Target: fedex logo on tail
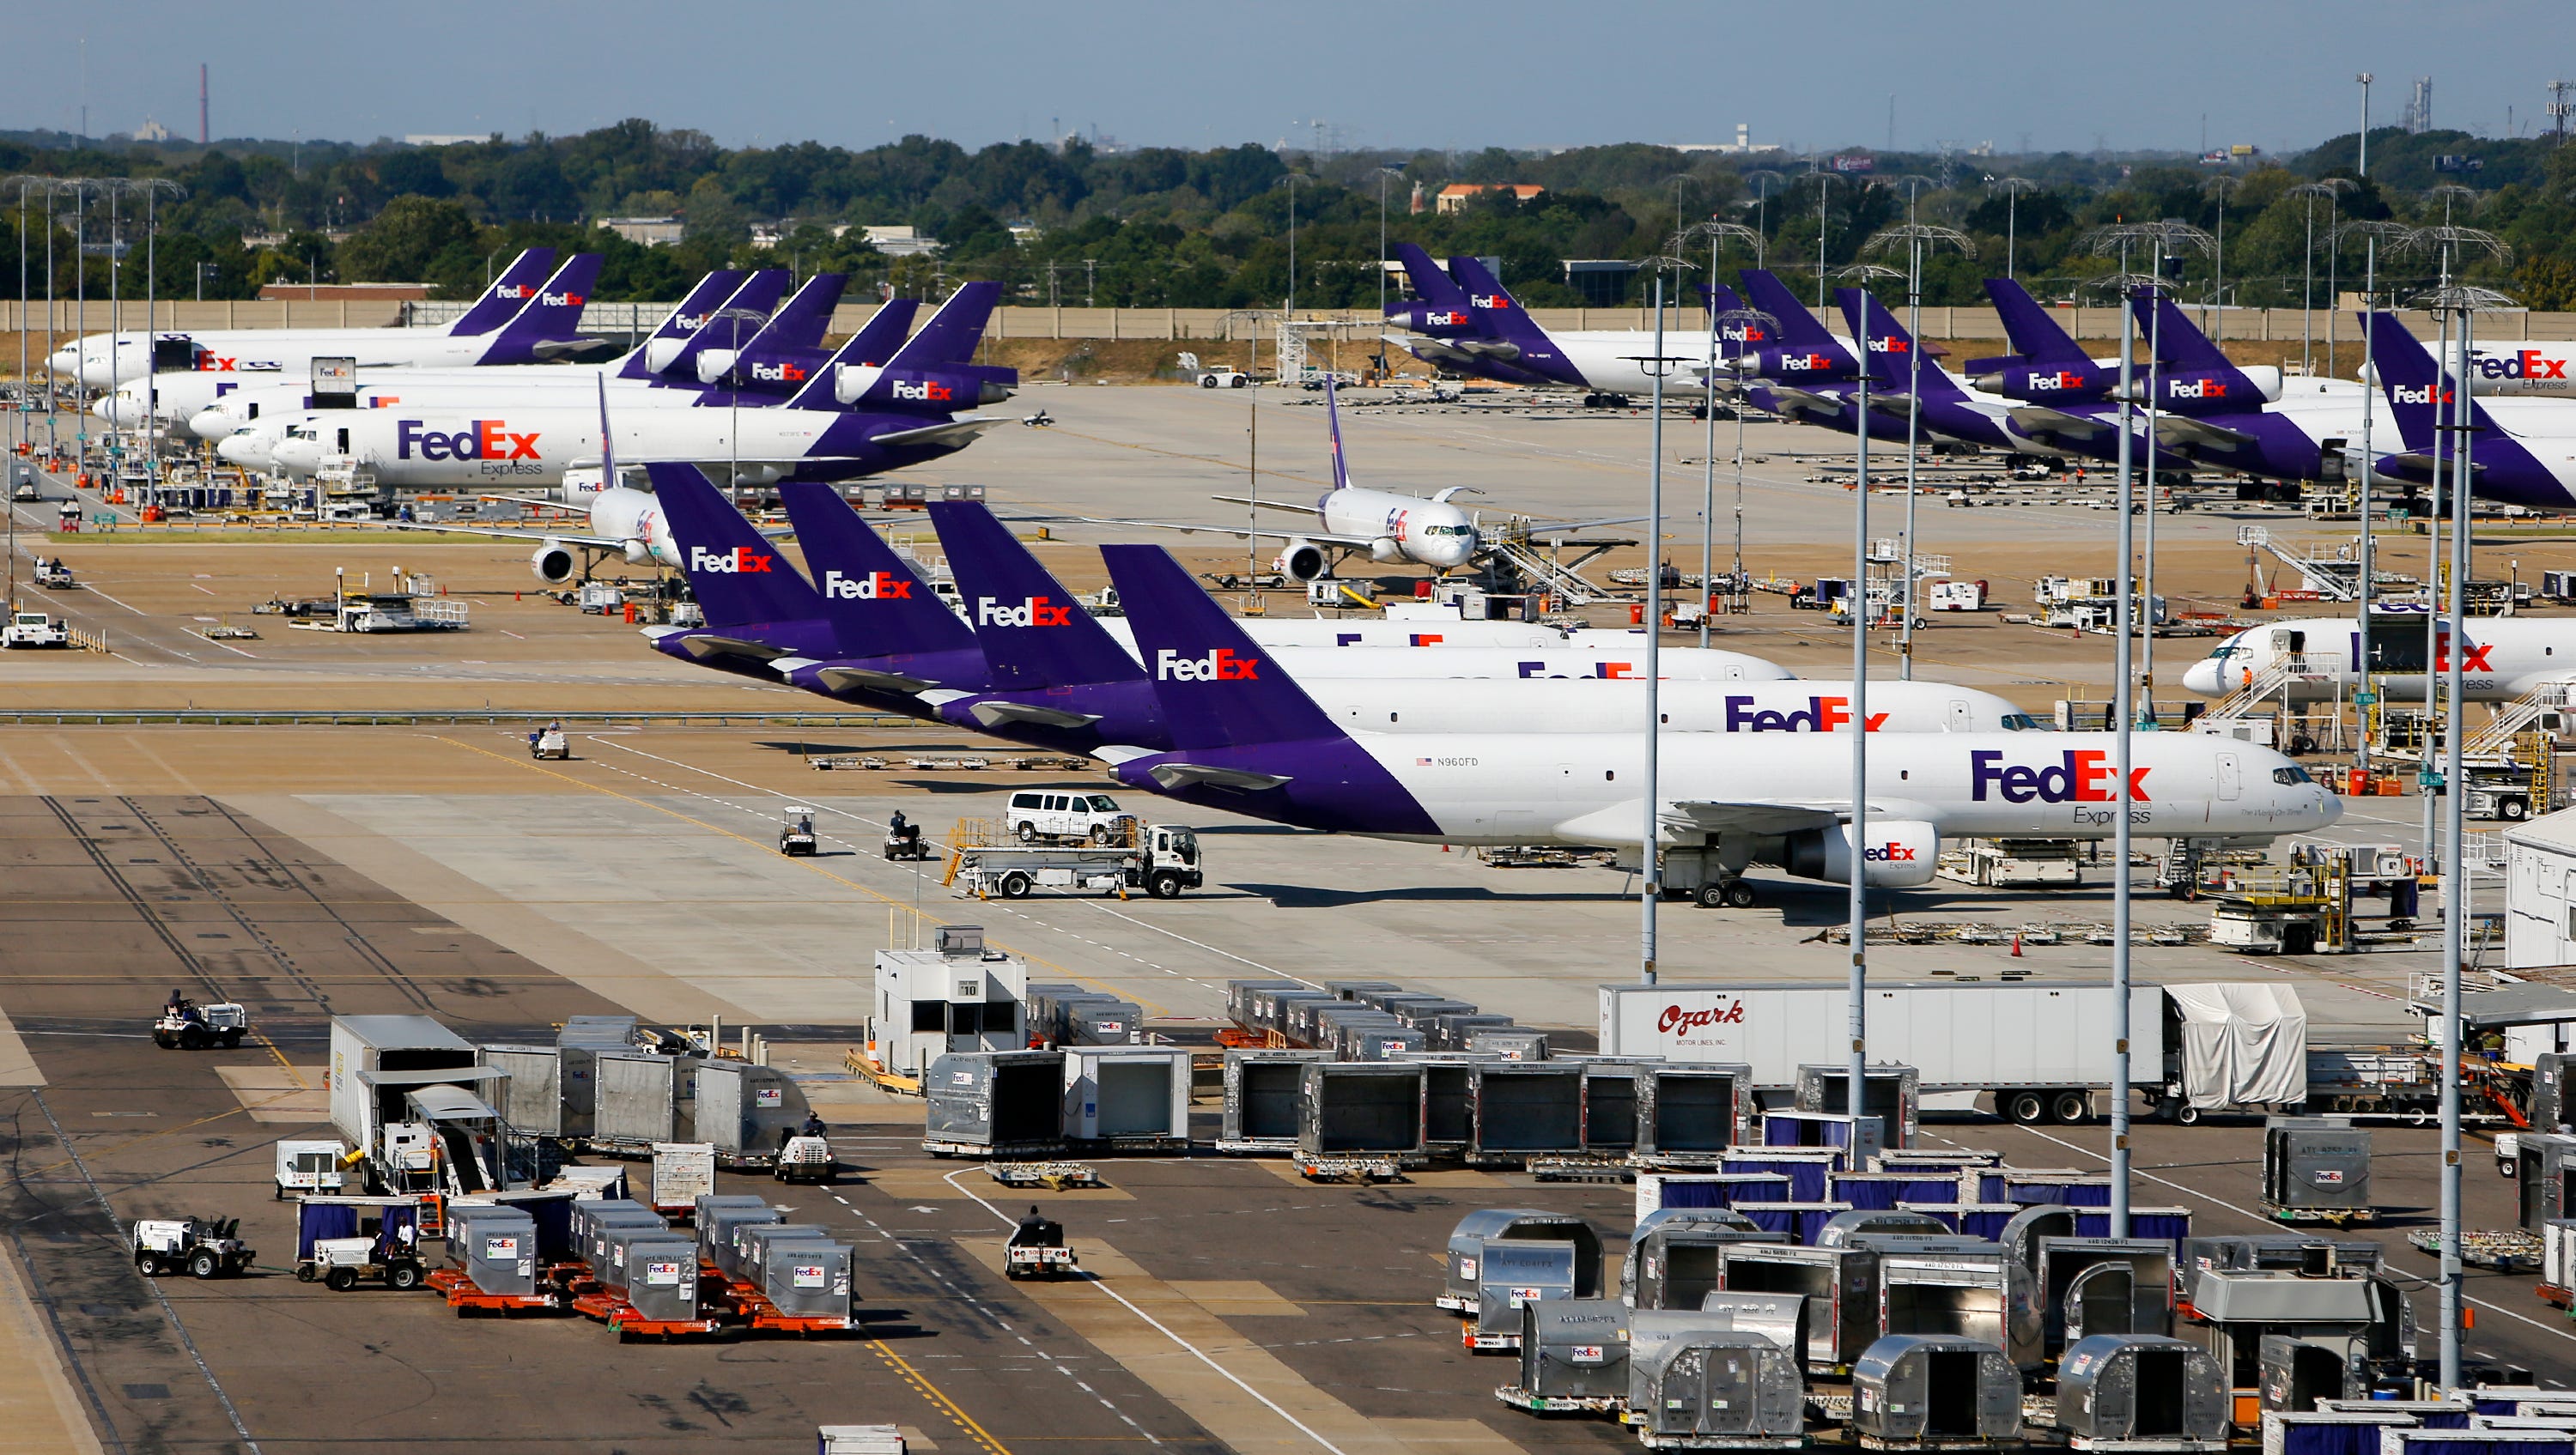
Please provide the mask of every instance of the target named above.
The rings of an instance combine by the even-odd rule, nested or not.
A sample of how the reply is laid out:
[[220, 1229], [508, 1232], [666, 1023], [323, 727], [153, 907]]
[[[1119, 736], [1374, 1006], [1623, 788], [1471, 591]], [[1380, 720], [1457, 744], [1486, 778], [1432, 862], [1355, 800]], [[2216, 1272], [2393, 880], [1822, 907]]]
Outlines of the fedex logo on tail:
[[[2119, 774], [2108, 753], [2096, 750], [2062, 751], [2059, 764], [2043, 768], [2001, 762], [2006, 754], [1999, 750], [1971, 751], [1972, 800], [1984, 803], [1992, 795], [2010, 803], [2096, 803], [2116, 801]], [[2130, 770], [2127, 797], [2132, 802], [2150, 801], [2142, 782], [2151, 769], [2141, 766]]]
[[567, 293], [540, 294], [539, 302], [549, 307], [578, 307], [586, 305], [586, 295]]
[[1910, 340], [1891, 336], [1872, 337], [1867, 342], [1867, 347], [1872, 353], [1891, 354], [1904, 354], [1910, 350]]
[[2049, 374], [2030, 374], [2025, 376], [2025, 388], [2034, 392], [2055, 392], [2083, 389], [2087, 384], [2086, 376], [2064, 370]]
[[755, 381], [781, 383], [804, 381], [808, 371], [789, 362], [775, 365], [763, 365], [755, 363], [750, 367], [750, 375]]
[[1162, 648], [1156, 653], [1156, 681], [1206, 682], [1258, 680], [1259, 658], [1239, 656], [1230, 649], [1217, 648], [1203, 656], [1185, 658], [1172, 649]]
[[533, 290], [527, 285], [505, 283], [497, 286], [493, 291], [496, 298], [514, 300], [524, 300], [531, 296]]
[[1057, 605], [1048, 597], [1028, 597], [1017, 603], [1006, 604], [996, 599], [978, 597], [976, 603], [975, 625], [1014, 628], [1056, 627], [1069, 625], [1073, 608], [1071, 604]]
[[505, 420], [472, 420], [465, 430], [449, 433], [428, 429], [421, 419], [404, 419], [397, 422], [397, 459], [412, 459], [416, 453], [423, 460], [534, 460], [542, 458], [537, 445], [539, 432], [521, 434], [508, 431]]
[[767, 574], [773, 572], [775, 556], [747, 547], [738, 547], [721, 551], [712, 551], [700, 546], [692, 546], [689, 551], [689, 570], [717, 574]]
[[2394, 403], [2404, 405], [2428, 405], [2453, 403], [2455, 396], [2451, 390], [2429, 384], [2421, 386], [2391, 386], [2390, 395]]
[[836, 570], [825, 570], [821, 584], [822, 594], [831, 599], [874, 601], [879, 600], [910, 600], [912, 581], [880, 571], [870, 572], [863, 576], [852, 577]]
[[1471, 308], [1486, 311], [1504, 311], [1512, 308], [1512, 300], [1501, 295], [1475, 295], [1471, 294], [1469, 300]]
[[2209, 378], [2193, 380], [2168, 380], [2168, 396], [2175, 399], [2214, 399], [2226, 397], [2227, 385], [2221, 381]]
[[1768, 333], [1756, 325], [1746, 324], [1724, 326], [1721, 330], [1721, 337], [1730, 341], [1742, 343], [1758, 343], [1768, 338]]
[[2566, 380], [2568, 359], [2548, 359], [2535, 350], [2523, 350], [2516, 354], [2503, 357], [2475, 357], [2474, 364], [2480, 375], [2487, 379]]
[[[1849, 725], [1853, 720], [1848, 697], [1810, 696], [1807, 709], [1785, 711], [1755, 708], [1755, 697], [1731, 695], [1727, 698], [1726, 732], [1794, 731], [1830, 732]], [[1871, 713], [1866, 730], [1873, 732], [1882, 731], [1888, 713]]]
[[909, 384], [898, 381], [891, 384], [892, 397], [898, 400], [921, 402], [950, 402], [953, 398], [953, 391], [949, 386], [926, 380], [918, 383]]

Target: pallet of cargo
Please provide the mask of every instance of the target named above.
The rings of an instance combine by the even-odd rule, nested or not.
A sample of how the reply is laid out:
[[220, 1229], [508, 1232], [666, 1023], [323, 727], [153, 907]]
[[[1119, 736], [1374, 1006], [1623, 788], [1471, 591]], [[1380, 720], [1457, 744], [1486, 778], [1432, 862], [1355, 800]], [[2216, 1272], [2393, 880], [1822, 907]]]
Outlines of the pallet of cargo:
[[1523, 1387], [1511, 1385], [1496, 1388], [1495, 1395], [1499, 1401], [1514, 1408], [1534, 1413], [1622, 1413], [1626, 1407], [1626, 1399], [1616, 1396], [1594, 1396], [1586, 1397], [1533, 1395]]
[[[2496, 1231], [2463, 1230], [2460, 1254], [2463, 1264], [2509, 1273], [2525, 1268], [2538, 1268], [2542, 1263], [2543, 1245], [2538, 1234], [2517, 1229]], [[2439, 1228], [2410, 1230], [2406, 1240], [2421, 1251], [2438, 1257], [2442, 1248]]]
[[2263, 1199], [2258, 1205], [2265, 1216], [2284, 1223], [2321, 1223], [2340, 1227], [2355, 1223], [2370, 1223], [2376, 1220], [2375, 1210], [2366, 1208], [2346, 1209], [2325, 1209], [2288, 1207]]
[[1526, 1170], [1541, 1182], [1634, 1183], [1637, 1169], [1624, 1163], [1582, 1158], [1532, 1158], [1527, 1161]]
[[558, 1305], [550, 1294], [498, 1294], [483, 1292], [461, 1269], [437, 1269], [427, 1274], [423, 1281], [444, 1296], [449, 1307], [461, 1316], [474, 1311], [497, 1311], [505, 1316], [521, 1310], [552, 1309]]
[[1057, 1191], [1073, 1188], [1094, 1188], [1107, 1186], [1090, 1164], [1073, 1162], [993, 1162], [985, 1170], [995, 1182], [1014, 1189], [1044, 1188]]
[[1343, 1156], [1302, 1154], [1295, 1156], [1294, 1163], [1300, 1175], [1311, 1181], [1393, 1182], [1401, 1179], [1401, 1169], [1397, 1159], [1391, 1156]]
[[809, 760], [810, 766], [817, 771], [882, 771], [889, 765], [883, 758], [840, 755], [815, 757]]

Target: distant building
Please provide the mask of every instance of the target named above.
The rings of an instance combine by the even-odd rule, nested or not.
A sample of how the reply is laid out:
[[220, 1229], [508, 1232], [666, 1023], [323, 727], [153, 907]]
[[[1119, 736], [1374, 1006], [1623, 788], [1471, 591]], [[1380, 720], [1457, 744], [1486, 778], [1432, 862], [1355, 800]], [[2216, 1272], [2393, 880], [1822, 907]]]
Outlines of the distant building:
[[1762, 152], [1778, 152], [1783, 149], [1777, 144], [1754, 145], [1749, 139], [1750, 125], [1738, 122], [1735, 129], [1735, 140], [1730, 143], [1700, 143], [1674, 144], [1673, 150], [1688, 153], [1711, 153], [1729, 155], [1738, 155]]
[[491, 139], [485, 134], [406, 134], [402, 140], [407, 145], [418, 147], [435, 147], [478, 143]]
[[259, 295], [262, 301], [426, 301], [431, 287], [425, 283], [391, 282], [361, 282], [332, 284], [273, 282], [263, 286]]
[[1045, 234], [1044, 228], [1027, 219], [1016, 219], [1006, 224], [1007, 229], [1017, 244], [1026, 245], [1034, 243], [1042, 239]]
[[631, 216], [600, 218], [597, 225], [635, 244], [648, 247], [673, 245], [681, 241], [685, 227], [679, 218], [667, 216]]
[[284, 247], [289, 234], [281, 231], [242, 233], [241, 245], [245, 251], [256, 251]]
[[173, 132], [155, 119], [147, 118], [146, 122], [133, 133], [133, 139], [140, 142], [166, 142], [176, 139]]
[[1435, 198], [1435, 211], [1440, 214], [1455, 214], [1472, 199], [1493, 192], [1510, 192], [1518, 202], [1527, 203], [1543, 194], [1546, 189], [1538, 184], [1480, 184], [1452, 183], [1442, 188]]
[[788, 232], [788, 223], [754, 223], [749, 226], [749, 240], [752, 247], [766, 250], [776, 248]]
[[938, 239], [922, 234], [916, 227], [907, 225], [861, 225], [861, 230], [869, 242], [878, 252], [890, 256], [911, 256], [928, 254], [940, 251], [943, 245]]

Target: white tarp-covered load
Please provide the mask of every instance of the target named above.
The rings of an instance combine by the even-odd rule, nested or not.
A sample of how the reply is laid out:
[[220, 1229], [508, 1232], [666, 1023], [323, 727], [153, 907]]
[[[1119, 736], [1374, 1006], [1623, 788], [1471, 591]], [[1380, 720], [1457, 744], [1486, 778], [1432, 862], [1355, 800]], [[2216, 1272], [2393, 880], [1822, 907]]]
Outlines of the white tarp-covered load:
[[2188, 1105], [2201, 1110], [2300, 1102], [2307, 1096], [2307, 1018], [2295, 991], [2287, 987], [2239, 983], [2165, 986], [2180, 1016], [2183, 1078]]

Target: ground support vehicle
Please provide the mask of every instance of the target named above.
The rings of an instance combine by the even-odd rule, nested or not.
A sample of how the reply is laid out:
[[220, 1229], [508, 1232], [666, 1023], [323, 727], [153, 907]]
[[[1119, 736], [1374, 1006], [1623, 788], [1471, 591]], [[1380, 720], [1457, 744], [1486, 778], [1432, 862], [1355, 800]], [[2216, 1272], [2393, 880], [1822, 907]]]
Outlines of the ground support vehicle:
[[177, 1010], [166, 1010], [154, 1023], [153, 1033], [156, 1044], [165, 1049], [176, 1048], [199, 1049], [218, 1044], [227, 1049], [237, 1047], [249, 1027], [246, 1008], [238, 1003], [227, 1002], [203, 1006], [183, 1002]]
[[238, 1238], [239, 1219], [143, 1219], [133, 1223], [129, 1240], [137, 1269], [147, 1277], [183, 1271], [199, 1279], [241, 1275], [255, 1259], [257, 1253]]
[[557, 725], [530, 734], [530, 749], [532, 760], [569, 760], [571, 756], [567, 734]]
[[34, 581], [39, 587], [50, 590], [78, 589], [79, 584], [67, 563], [58, 558], [40, 558], [34, 561]]
[[1078, 1257], [1065, 1243], [1062, 1224], [1038, 1215], [1034, 1209], [1022, 1220], [1006, 1243], [1005, 1276], [1013, 1280], [1070, 1276], [1080, 1271]]
[[813, 826], [811, 808], [790, 805], [783, 810], [783, 820], [778, 839], [778, 851], [785, 856], [813, 856], [817, 851], [819, 841]]
[[[302, 1282], [321, 1282], [334, 1291], [350, 1291], [366, 1280], [379, 1280], [388, 1288], [403, 1292], [420, 1286], [427, 1280], [417, 1244], [421, 1226], [421, 1200], [415, 1197], [376, 1199], [328, 1197], [299, 1198], [297, 1277]], [[355, 1235], [337, 1233], [338, 1229], [355, 1227]], [[375, 1218], [364, 1216], [367, 1209], [375, 1209]]]
[[883, 841], [883, 855], [886, 861], [926, 861], [930, 856], [930, 850], [918, 824], [906, 822], [899, 829], [890, 827]]
[[774, 1180], [785, 1183], [805, 1183], [832, 1184], [836, 1176], [836, 1161], [827, 1139], [819, 1136], [800, 1135], [789, 1138], [780, 1151], [771, 1170]]
[[1059, 845], [1036, 843], [968, 843], [954, 847], [946, 880], [960, 897], [1020, 899], [1040, 889], [1084, 890], [1122, 897], [1137, 891], [1168, 900], [1205, 883], [1195, 831], [1176, 825], [1148, 825], [1125, 819], [1126, 836], [1106, 843]]
[[2076, 840], [1972, 839], [1961, 841], [1955, 851], [1942, 855], [1942, 875], [1986, 887], [2080, 887], [2084, 846]]
[[69, 648], [72, 644], [69, 626], [40, 612], [18, 611], [12, 613], [5, 628], [0, 628], [0, 649], [28, 649]]

